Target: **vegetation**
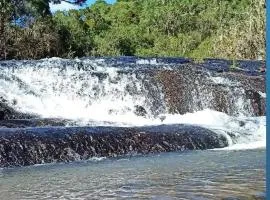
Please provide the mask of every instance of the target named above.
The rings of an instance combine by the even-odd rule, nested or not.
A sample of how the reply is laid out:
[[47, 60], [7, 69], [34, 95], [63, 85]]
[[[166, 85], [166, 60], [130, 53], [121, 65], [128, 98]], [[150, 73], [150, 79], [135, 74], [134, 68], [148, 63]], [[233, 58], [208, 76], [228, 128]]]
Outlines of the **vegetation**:
[[[18, 59], [27, 58], [39, 58], [57, 56], [61, 57], [104, 56], [134, 55], [139, 56], [178, 56], [191, 57], [199, 59], [205, 57], [213, 57], [237, 59], [265, 59], [265, 0], [146, 0], [118, 0], [115, 4], [111, 5], [102, 0], [98, 0], [92, 6], [78, 10], [73, 10], [51, 14], [48, 7], [49, 0], [0, 0], [0, 57], [9, 59], [14, 58]], [[59, 0], [52, 2], [59, 3]], [[84, 1], [75, 1], [79, 3]]]

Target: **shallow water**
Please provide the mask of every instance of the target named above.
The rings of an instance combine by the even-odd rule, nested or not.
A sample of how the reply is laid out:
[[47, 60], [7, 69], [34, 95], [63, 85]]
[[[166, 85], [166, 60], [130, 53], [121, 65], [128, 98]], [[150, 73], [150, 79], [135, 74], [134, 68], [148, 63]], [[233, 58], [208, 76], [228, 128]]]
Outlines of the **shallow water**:
[[265, 199], [265, 149], [254, 149], [252, 150], [229, 151], [225, 150], [191, 151], [183, 153], [179, 152], [158, 154], [146, 156], [128, 157], [113, 159], [106, 159], [64, 164], [54, 164], [8, 169], [2, 169], [0, 172], [0, 200], [17, 199], [200, 199], [221, 199], [225, 198], [232, 199]]

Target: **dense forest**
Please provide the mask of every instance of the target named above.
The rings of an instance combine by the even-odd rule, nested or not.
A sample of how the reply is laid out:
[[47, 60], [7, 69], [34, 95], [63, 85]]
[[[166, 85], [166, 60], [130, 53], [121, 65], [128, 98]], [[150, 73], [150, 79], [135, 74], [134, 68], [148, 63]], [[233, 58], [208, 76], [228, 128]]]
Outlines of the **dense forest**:
[[[50, 13], [49, 2], [57, 3], [61, 0], [0, 0], [0, 59], [36, 59], [55, 56], [69, 58], [87, 56], [117, 56], [121, 55], [150, 56], [176, 56], [198, 58], [210, 57], [238, 59], [265, 59], [265, 0], [119, 0], [112, 5], [103, 0], [98, 0], [91, 6], [82, 9]], [[82, 3], [85, 1], [76, 1], [72, 3]]]

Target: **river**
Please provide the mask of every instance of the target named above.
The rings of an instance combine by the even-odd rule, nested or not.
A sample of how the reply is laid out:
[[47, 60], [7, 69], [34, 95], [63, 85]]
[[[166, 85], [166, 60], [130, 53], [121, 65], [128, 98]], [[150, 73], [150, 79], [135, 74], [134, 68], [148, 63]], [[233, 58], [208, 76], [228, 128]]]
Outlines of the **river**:
[[117, 58], [97, 58], [67, 59], [53, 58], [34, 61], [0, 61], [0, 168], [0, 199], [175, 199], [265, 199], [265, 148], [266, 144], [265, 75], [257, 70], [263, 63], [259, 61], [238, 61], [237, 68], [231, 72], [229, 60], [206, 60], [202, 63], [194, 63], [187, 59], [154, 58], [146, 59], [131, 57]]

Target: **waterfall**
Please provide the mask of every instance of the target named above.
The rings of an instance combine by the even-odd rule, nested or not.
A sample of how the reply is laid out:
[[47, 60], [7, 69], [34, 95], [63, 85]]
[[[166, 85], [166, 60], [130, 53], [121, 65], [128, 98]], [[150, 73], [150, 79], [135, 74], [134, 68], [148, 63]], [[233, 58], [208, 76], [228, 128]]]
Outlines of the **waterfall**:
[[[245, 72], [245, 61], [239, 61], [239, 70], [234, 72], [229, 70], [230, 62], [223, 60], [207, 60], [201, 63], [195, 63], [187, 59], [151, 58], [119, 57], [121, 58], [99, 58], [66, 59], [54, 58], [32, 61], [0, 61], [0, 112], [4, 113], [4, 119], [13, 124], [12, 118], [18, 123], [26, 123], [26, 120], [19, 122], [15, 119], [31, 118], [32, 126], [40, 126], [38, 120], [44, 119], [51, 121], [62, 119], [65, 126], [88, 126], [133, 127], [154, 126], [176, 124], [182, 124], [199, 126], [208, 129], [226, 137], [229, 145], [227, 148], [236, 149], [265, 147], [266, 124], [265, 115], [265, 79], [264, 75], [256, 73], [254, 66], [258, 66], [262, 63], [251, 63], [251, 68]], [[7, 122], [2, 122], [0, 127], [8, 127]]]

